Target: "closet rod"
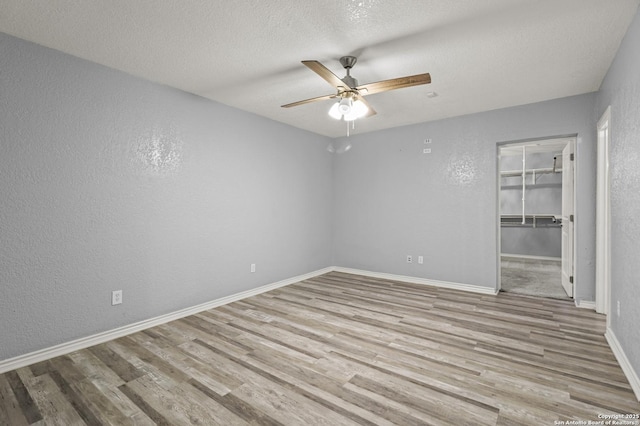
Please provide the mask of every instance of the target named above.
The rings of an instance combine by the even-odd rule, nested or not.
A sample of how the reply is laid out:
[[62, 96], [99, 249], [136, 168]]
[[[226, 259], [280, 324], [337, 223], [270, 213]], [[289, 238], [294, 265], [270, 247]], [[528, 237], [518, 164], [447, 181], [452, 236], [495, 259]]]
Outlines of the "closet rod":
[[[539, 168], [535, 169], [526, 169], [524, 174], [543, 174], [558, 173], [562, 171], [561, 169], [545, 168]], [[510, 170], [508, 171], [501, 171], [500, 173], [501, 177], [509, 177], [522, 176], [522, 170]]]

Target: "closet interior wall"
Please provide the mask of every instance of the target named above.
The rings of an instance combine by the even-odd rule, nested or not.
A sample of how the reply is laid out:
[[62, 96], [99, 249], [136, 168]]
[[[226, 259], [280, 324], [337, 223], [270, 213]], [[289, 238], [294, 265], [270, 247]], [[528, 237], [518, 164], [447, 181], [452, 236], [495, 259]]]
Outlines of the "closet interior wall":
[[503, 255], [514, 255], [561, 258], [561, 233], [560, 220], [562, 205], [562, 155], [558, 152], [528, 152], [524, 146], [524, 155], [515, 153], [512, 148], [508, 154], [502, 153], [500, 161], [501, 177], [500, 181], [501, 249]]

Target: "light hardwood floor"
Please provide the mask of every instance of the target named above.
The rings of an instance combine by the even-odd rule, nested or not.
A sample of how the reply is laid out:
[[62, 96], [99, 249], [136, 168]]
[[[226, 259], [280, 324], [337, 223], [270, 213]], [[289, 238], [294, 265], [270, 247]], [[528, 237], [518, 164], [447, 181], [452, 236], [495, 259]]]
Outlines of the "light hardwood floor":
[[171, 425], [321, 425], [363, 424], [368, 425], [552, 425], [558, 420], [598, 421], [601, 414], [640, 413], [640, 407], [604, 338], [605, 318], [591, 311], [575, 308], [571, 302], [505, 294], [489, 296], [333, 272], [93, 347], [0, 375], [0, 423], [12, 425], [150, 424]]

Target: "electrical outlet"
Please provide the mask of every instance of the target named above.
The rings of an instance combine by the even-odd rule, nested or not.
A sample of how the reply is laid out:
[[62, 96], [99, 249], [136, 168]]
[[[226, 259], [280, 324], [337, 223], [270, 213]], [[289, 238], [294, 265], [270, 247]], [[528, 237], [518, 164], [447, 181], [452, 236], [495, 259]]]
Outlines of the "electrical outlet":
[[112, 305], [117, 305], [122, 303], [123, 295], [123, 294], [122, 290], [115, 290], [117, 291], [112, 291]]
[[406, 259], [407, 263], [412, 263], [413, 260], [411, 255], [407, 255]]
[[432, 143], [432, 139], [430, 138], [426, 138], [424, 141], [425, 144], [429, 144]]
[[255, 273], [256, 271], [256, 264], [252, 263], [250, 267], [250, 269], [251, 273]]
[[423, 264], [424, 262], [424, 257], [422, 256], [418, 256], [418, 264]]
[[619, 300], [617, 302], [617, 315], [619, 318], [621, 309], [621, 304]]
[[425, 154], [429, 154], [431, 153], [431, 149], [429, 148], [425, 148], [424, 150], [423, 148], [423, 153]]

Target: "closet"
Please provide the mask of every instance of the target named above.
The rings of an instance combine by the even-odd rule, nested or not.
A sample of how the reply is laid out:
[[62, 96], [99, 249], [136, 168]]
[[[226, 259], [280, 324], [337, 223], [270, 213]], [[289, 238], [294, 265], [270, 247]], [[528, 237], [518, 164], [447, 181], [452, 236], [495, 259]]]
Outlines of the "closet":
[[563, 151], [569, 142], [565, 138], [527, 143], [510, 144], [499, 147], [500, 247], [501, 290], [541, 297], [564, 298], [568, 296], [562, 285], [563, 221]]

